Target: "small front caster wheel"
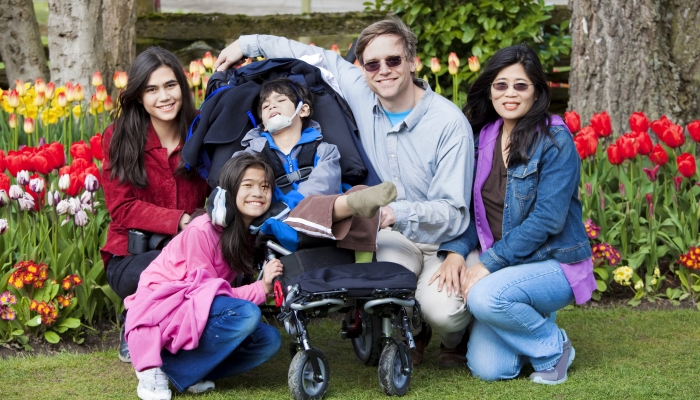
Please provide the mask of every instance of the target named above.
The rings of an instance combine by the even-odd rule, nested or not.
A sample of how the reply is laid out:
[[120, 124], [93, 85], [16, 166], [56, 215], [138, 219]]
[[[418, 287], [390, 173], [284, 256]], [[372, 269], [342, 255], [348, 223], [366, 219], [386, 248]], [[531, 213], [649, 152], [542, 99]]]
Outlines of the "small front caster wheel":
[[[330, 377], [330, 371], [327, 359], [323, 353], [316, 349], [312, 349], [308, 352], [302, 350], [296, 353], [291, 362], [288, 373], [288, 384], [290, 392], [293, 398], [297, 400], [302, 400], [321, 399], [327, 391]], [[320, 374], [316, 377], [312, 364], [312, 358], [318, 360]]]
[[[389, 342], [384, 348], [379, 359], [378, 375], [380, 387], [386, 395], [393, 396], [402, 396], [406, 394], [409, 388], [412, 372], [412, 362], [410, 352], [404, 343]], [[398, 346], [402, 346], [407, 358], [406, 368], [402, 367], [401, 356]]]

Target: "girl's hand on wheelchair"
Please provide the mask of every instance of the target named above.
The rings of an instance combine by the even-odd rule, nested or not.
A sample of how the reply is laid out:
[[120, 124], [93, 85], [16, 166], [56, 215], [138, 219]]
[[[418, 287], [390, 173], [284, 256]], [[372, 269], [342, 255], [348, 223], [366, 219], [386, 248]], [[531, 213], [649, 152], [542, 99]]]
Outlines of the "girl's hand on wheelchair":
[[442, 291], [444, 285], [446, 289], [447, 295], [451, 297], [453, 290], [455, 295], [459, 295], [461, 292], [461, 287], [460, 285], [461, 277], [466, 271], [466, 261], [462, 256], [456, 253], [450, 252], [437, 271], [434, 273], [429, 282], [429, 286], [436, 280], [438, 280], [438, 291]]
[[266, 294], [270, 294], [273, 293], [273, 289], [274, 279], [279, 276], [283, 274], [283, 265], [279, 259], [273, 259], [268, 261], [264, 268], [263, 272], [263, 276], [262, 280], [264, 288]]

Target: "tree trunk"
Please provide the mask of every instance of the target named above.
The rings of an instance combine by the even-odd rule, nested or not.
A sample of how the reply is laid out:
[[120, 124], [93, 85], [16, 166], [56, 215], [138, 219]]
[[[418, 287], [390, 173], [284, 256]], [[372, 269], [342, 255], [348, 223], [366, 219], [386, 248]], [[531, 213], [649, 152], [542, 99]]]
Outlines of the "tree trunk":
[[51, 78], [57, 85], [61, 85], [70, 80], [77, 82], [87, 88], [95, 71], [104, 71], [105, 49], [103, 45], [102, 16], [102, 0], [49, 0], [49, 17], [47, 26], [48, 30], [49, 47]]
[[572, 46], [569, 108], [580, 113], [583, 120], [588, 120], [593, 114], [606, 110], [610, 114], [614, 131], [621, 134], [629, 130], [628, 117], [635, 111], [644, 111], [651, 120], [665, 115], [675, 123], [684, 124], [700, 116], [700, 35], [697, 26], [700, 16], [700, 1], [694, 0], [569, 0], [569, 8], [572, 12], [571, 26]]
[[0, 0], [0, 31], [4, 37], [0, 43], [0, 53], [4, 62], [8, 80], [11, 84], [17, 79], [28, 81], [41, 78], [47, 82], [49, 75], [46, 57], [41, 41], [38, 24], [35, 14], [32, 0]]
[[105, 86], [110, 90], [112, 86], [112, 80], [111, 78], [116, 70], [127, 71], [135, 56], [136, 40], [136, 11], [135, 0], [103, 0], [102, 13], [103, 23], [102, 27], [103, 31], [103, 41], [105, 52], [105, 65], [102, 73], [104, 78]]

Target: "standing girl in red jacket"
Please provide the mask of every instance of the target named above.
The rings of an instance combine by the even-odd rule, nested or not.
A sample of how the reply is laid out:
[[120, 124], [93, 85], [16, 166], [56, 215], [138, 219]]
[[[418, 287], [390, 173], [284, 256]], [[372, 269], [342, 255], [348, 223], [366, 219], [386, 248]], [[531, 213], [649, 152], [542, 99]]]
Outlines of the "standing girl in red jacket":
[[[153, 250], [131, 255], [128, 250], [128, 231], [132, 230], [165, 235], [175, 235], [189, 222], [191, 213], [197, 208], [203, 206], [208, 190], [206, 182], [197, 175], [186, 171], [180, 166], [181, 152], [189, 126], [196, 115], [196, 110], [188, 89], [187, 79], [178, 60], [170, 51], [153, 46], [137, 56], [129, 71], [129, 83], [119, 95], [116, 121], [105, 130], [103, 141], [104, 159], [102, 177], [106, 204], [112, 220], [108, 230], [107, 241], [101, 252], [109, 285], [123, 299], [135, 292], [141, 273], [161, 251]], [[122, 335], [119, 357], [124, 362], [130, 362], [128, 349]]]

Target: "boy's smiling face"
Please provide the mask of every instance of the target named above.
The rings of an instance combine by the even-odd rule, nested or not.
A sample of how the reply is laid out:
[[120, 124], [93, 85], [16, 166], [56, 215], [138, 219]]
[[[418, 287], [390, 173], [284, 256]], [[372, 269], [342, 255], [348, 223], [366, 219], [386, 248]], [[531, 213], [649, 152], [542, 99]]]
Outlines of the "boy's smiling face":
[[[284, 116], [291, 117], [295, 112], [297, 105], [285, 95], [273, 91], [261, 104], [261, 116], [263, 125], [267, 126], [269, 120], [275, 116], [280, 114]], [[309, 115], [309, 106], [304, 103], [298, 115], [294, 118], [290, 127], [283, 130], [298, 126], [297, 130], [301, 131], [301, 117], [305, 117]]]

